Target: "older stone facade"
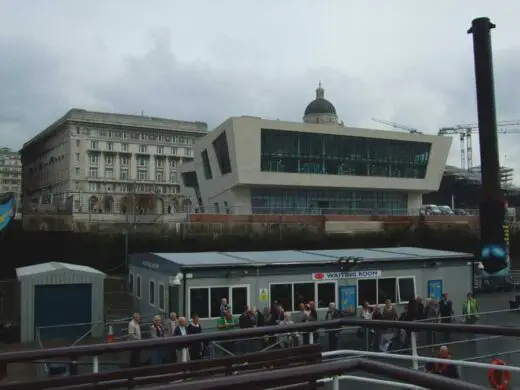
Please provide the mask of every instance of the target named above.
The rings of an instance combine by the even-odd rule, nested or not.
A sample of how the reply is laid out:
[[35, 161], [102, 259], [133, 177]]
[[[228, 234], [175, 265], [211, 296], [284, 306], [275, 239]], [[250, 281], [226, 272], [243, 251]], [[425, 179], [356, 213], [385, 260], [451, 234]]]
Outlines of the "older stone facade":
[[207, 134], [207, 124], [202, 122], [191, 122], [152, 117], [104, 113], [73, 109], [24, 145], [21, 153], [23, 165], [23, 211], [27, 218], [37, 213], [98, 214], [151, 214], [158, 215], [184, 211], [192, 201], [181, 201], [178, 168], [193, 159], [193, 145], [196, 139]]

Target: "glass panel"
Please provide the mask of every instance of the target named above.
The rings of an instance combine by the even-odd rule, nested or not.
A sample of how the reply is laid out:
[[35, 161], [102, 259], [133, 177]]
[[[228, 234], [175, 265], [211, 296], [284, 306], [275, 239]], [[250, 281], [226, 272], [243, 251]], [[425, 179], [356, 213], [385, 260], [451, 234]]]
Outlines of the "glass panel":
[[132, 294], [133, 294], [134, 290], [134, 275], [132, 274], [130, 274], [129, 277], [128, 285], [129, 293]]
[[204, 175], [206, 180], [208, 180], [212, 179], [212, 172], [208, 154], [208, 153], [206, 149], [201, 152], [201, 156], [203, 167]]
[[242, 314], [242, 313], [247, 305], [248, 307], [247, 287], [233, 287], [231, 290], [231, 296], [232, 314], [237, 315]]
[[364, 302], [368, 302], [371, 305], [375, 304], [377, 299], [377, 279], [359, 279], [358, 282], [358, 305], [361, 306]]
[[222, 299], [225, 298], [227, 299], [228, 303], [230, 303], [229, 294], [229, 287], [219, 287], [217, 288], [210, 288], [210, 311], [211, 317], [220, 317], [220, 308]]
[[150, 281], [149, 284], [149, 302], [151, 305], [155, 305], [155, 283], [152, 281]]
[[290, 187], [288, 188], [254, 188], [250, 190], [252, 209], [253, 213], [270, 214], [303, 214], [307, 215], [318, 214], [377, 215], [401, 215], [407, 213], [408, 203], [408, 193], [376, 191], [340, 189], [315, 190]]
[[198, 314], [202, 318], [209, 318], [209, 288], [191, 288], [190, 291], [190, 316], [194, 314]]
[[284, 310], [292, 311], [292, 301], [293, 303], [292, 294], [292, 284], [272, 284], [270, 287], [270, 295], [271, 303], [277, 301], [280, 303]]
[[228, 147], [227, 135], [225, 131], [213, 141], [213, 146], [219, 167], [222, 175], [226, 174], [231, 172], [231, 165]]
[[292, 309], [287, 308], [287, 310], [297, 310], [300, 303], [307, 303], [311, 301], [315, 301], [315, 283], [294, 283], [294, 304]]
[[268, 129], [261, 129], [261, 170], [271, 172], [283, 172], [315, 174], [367, 176], [413, 178], [424, 179], [429, 159], [431, 144], [426, 142], [403, 141], [339, 135], [318, 134]]
[[401, 278], [398, 280], [399, 290], [399, 297], [400, 303], [406, 303], [412, 300], [416, 299], [415, 292], [415, 282], [414, 278], [408, 278], [404, 277], [406, 278]]
[[165, 306], [165, 296], [164, 285], [159, 285], [158, 292], [158, 306], [160, 310], [164, 310]]
[[317, 304], [316, 302], [318, 308], [324, 308], [328, 307], [329, 303], [333, 302], [336, 303], [336, 287], [335, 283], [318, 283], [317, 286]]
[[378, 281], [378, 304], [384, 304], [387, 299], [391, 299], [392, 303], [396, 303], [396, 299], [397, 295], [396, 290], [396, 278], [379, 278]]
[[136, 296], [139, 298], [141, 298], [141, 280], [140, 276], [137, 276], [136, 279]]

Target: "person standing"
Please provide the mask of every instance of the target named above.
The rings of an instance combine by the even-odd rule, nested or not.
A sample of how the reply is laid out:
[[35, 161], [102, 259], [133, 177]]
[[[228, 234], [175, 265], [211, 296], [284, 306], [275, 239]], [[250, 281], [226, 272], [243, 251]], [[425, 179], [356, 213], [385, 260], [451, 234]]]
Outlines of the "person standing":
[[[185, 336], [189, 333], [187, 333], [187, 327], [186, 329], [187, 322], [185, 317], [179, 317], [178, 322], [178, 324], [174, 331], [174, 336], [176, 337], [181, 336]], [[180, 348], [176, 348], [177, 360], [177, 362], [181, 363], [183, 362], [182, 353], [183, 349], [188, 347], [178, 347]], [[186, 354], [186, 361], [188, 361], [190, 357], [189, 354]]]
[[477, 301], [474, 297], [472, 293], [468, 293], [466, 300], [463, 304], [462, 311], [463, 316], [464, 314], [464, 320], [466, 324], [474, 324], [478, 321], [479, 317], [479, 306]]
[[[139, 313], [134, 313], [132, 319], [128, 325], [128, 340], [133, 341], [137, 341], [142, 339], [141, 329], [140, 327], [141, 317]], [[130, 353], [130, 367], [137, 367], [141, 365], [140, 354], [140, 349], [132, 349]]]
[[[152, 339], [163, 339], [165, 335], [164, 329], [162, 324], [162, 320], [160, 316], [156, 315], [153, 320], [150, 330], [150, 334]], [[161, 345], [156, 345], [158, 346], [153, 347], [150, 356], [152, 365], [159, 365], [163, 364], [164, 356], [163, 351], [165, 346]]]
[[[204, 344], [201, 342], [196, 342], [191, 345], [189, 350], [190, 360], [199, 360], [202, 358], [204, 350]], [[192, 322], [188, 325], [187, 330], [188, 335], [194, 334], [198, 334], [202, 333], [202, 328], [200, 324], [200, 317], [196, 314], [192, 314]]]
[[[337, 350], [341, 329], [339, 326], [337, 329], [328, 329], [329, 349], [331, 351]], [[335, 302], [329, 302], [329, 308], [326, 314], [326, 320], [333, 320], [341, 318], [341, 313], [337, 308]]]
[[[452, 323], [452, 317], [454, 314], [452, 301], [448, 299], [448, 293], [444, 293], [439, 304], [439, 308], [440, 322], [446, 324]], [[444, 338], [445, 342], [450, 342], [450, 332], [444, 332]]]
[[[425, 313], [426, 321], [430, 323], [437, 323], [439, 315], [439, 307], [435, 299], [428, 298], [426, 301]], [[434, 330], [428, 330], [426, 333], [427, 337], [426, 341], [427, 345], [431, 345], [435, 344], [436, 334]]]

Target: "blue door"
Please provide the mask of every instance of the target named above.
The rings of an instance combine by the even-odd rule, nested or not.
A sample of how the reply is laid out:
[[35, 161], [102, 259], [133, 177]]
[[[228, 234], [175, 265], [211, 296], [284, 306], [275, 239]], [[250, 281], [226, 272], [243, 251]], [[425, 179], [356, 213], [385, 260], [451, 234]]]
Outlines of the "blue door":
[[64, 339], [74, 341], [90, 329], [92, 317], [91, 313], [92, 307], [92, 284], [65, 284], [63, 285], [43, 285], [35, 286], [34, 319], [35, 329], [39, 330], [41, 341], [59, 339]]

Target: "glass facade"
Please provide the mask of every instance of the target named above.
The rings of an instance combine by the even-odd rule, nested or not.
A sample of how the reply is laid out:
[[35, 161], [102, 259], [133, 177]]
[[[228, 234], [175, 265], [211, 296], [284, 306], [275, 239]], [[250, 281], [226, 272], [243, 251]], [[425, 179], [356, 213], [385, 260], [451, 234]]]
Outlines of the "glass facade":
[[268, 172], [278, 172], [337, 175], [387, 177], [425, 179], [430, 152], [431, 143], [339, 135], [333, 135], [266, 129], [261, 129], [261, 171]]
[[329, 189], [319, 190], [295, 188], [251, 188], [251, 196], [252, 214], [318, 214], [373, 215], [406, 215], [408, 203], [408, 193], [357, 190]]

